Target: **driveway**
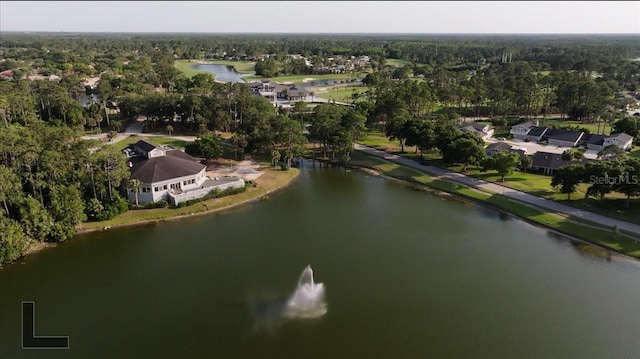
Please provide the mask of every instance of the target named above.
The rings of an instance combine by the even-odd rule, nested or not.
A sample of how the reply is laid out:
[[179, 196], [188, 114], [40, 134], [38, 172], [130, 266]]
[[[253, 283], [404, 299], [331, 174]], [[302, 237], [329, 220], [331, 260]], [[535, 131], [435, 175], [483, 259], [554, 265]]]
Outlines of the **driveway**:
[[496, 193], [501, 193], [505, 196], [525, 203], [530, 204], [550, 212], [556, 212], [583, 219], [609, 227], [616, 225], [621, 229], [635, 234], [640, 236], [640, 225], [619, 220], [576, 208], [529, 194], [493, 183], [488, 182], [471, 177], [434, 166], [425, 166], [413, 160], [365, 146], [355, 143], [354, 148], [375, 156], [413, 168], [441, 178]]

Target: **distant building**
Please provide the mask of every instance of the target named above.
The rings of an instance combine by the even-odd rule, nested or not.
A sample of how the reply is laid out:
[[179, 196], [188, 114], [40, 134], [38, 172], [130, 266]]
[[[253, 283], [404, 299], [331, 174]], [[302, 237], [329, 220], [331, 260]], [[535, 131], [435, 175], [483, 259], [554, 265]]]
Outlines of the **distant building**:
[[591, 160], [585, 159], [578, 161], [566, 161], [562, 159], [562, 154], [555, 153], [543, 152], [539, 151], [534, 154], [532, 158], [532, 164], [531, 168], [542, 172], [546, 174], [553, 174], [553, 172], [564, 166], [572, 164], [576, 164], [589, 162]]
[[633, 143], [634, 137], [631, 136], [625, 133], [615, 133], [617, 134], [612, 134], [608, 137], [604, 139], [603, 148], [610, 145], [614, 145], [624, 150], [630, 149]]
[[523, 140], [525, 139], [525, 137], [532, 127], [535, 127], [537, 124], [533, 122], [529, 121], [530, 122], [526, 122], [512, 126], [510, 130], [510, 134], [514, 139]]
[[543, 137], [543, 140], [546, 136], [549, 145], [561, 147], [577, 147], [581, 139], [584, 135], [584, 132], [580, 131], [576, 131], [561, 129], [552, 129], [547, 131]]

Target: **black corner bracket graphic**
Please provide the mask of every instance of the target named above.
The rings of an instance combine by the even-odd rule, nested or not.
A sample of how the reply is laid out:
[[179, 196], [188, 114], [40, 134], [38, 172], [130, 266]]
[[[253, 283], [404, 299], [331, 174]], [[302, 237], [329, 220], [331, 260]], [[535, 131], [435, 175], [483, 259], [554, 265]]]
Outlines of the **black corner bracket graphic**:
[[31, 301], [24, 301], [22, 304], [22, 349], [69, 349], [69, 336], [35, 336], [35, 302]]

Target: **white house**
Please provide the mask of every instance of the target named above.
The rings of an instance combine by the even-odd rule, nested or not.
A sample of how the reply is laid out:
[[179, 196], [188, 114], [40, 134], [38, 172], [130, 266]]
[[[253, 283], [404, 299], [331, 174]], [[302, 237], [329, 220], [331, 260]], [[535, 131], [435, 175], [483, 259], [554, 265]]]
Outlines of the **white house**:
[[[234, 177], [209, 179], [205, 174], [206, 166], [200, 163], [193, 157], [181, 151], [168, 146], [158, 146], [143, 140], [127, 147], [123, 151], [127, 156], [127, 163], [131, 170], [131, 178], [139, 180], [141, 184], [140, 191], [137, 196], [139, 203], [150, 203], [165, 200], [174, 205], [187, 200], [202, 197], [217, 188], [221, 190], [231, 187], [239, 187], [244, 186], [244, 180]], [[127, 196], [130, 202], [135, 202], [136, 195], [132, 189], [127, 189]]]
[[463, 132], [467, 132], [472, 133], [483, 139], [489, 138], [493, 135], [494, 131], [489, 125], [482, 124], [473, 122], [475, 123], [462, 125], [459, 129]]
[[615, 133], [617, 134], [612, 134], [608, 137], [604, 139], [603, 148], [610, 145], [614, 145], [624, 150], [631, 148], [633, 141], [633, 137], [625, 133]]
[[533, 122], [529, 121], [530, 122], [526, 122], [512, 126], [510, 130], [510, 134], [514, 139], [523, 140], [525, 139], [525, 137], [531, 128], [537, 126], [537, 124]]

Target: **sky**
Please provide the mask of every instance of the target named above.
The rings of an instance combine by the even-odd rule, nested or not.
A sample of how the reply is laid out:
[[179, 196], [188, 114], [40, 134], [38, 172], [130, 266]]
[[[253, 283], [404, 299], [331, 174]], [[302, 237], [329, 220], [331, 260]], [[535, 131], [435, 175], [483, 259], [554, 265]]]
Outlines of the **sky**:
[[456, 2], [418, 1], [396, 2], [374, 1], [267, 1], [263, 2], [241, 1], [182, 2], [178, 1], [97, 1], [93, 2], [37, 1], [13, 1], [1, 0], [0, 5], [0, 31], [105, 32], [226, 33], [418, 33], [422, 34], [453, 33], [478, 33], [541, 34], [558, 33], [567, 34], [630, 33], [640, 34], [640, 1], [530, 1], [496, 2], [488, 1]]

